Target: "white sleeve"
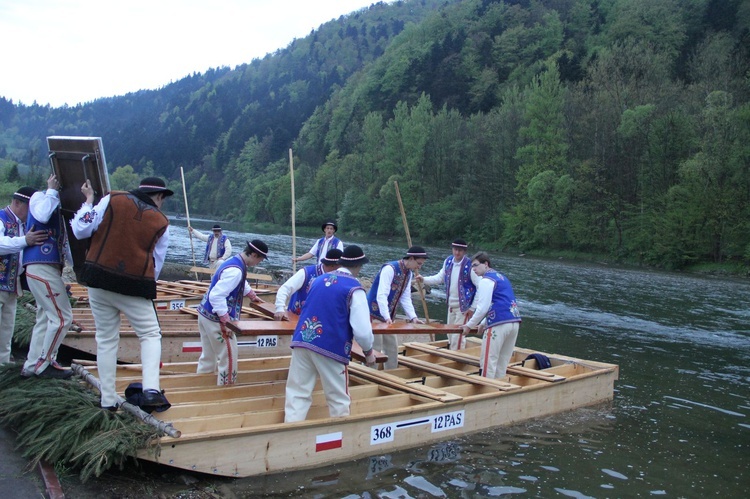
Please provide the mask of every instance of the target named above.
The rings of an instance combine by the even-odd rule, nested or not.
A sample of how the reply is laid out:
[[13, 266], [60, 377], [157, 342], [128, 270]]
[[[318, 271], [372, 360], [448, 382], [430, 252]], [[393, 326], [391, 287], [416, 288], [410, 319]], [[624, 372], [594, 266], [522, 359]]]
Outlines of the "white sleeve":
[[314, 256], [315, 256], [318, 246], [319, 240], [316, 240], [315, 244], [312, 247], [308, 252], [309, 253]]
[[484, 318], [489, 310], [490, 307], [495, 284], [493, 280], [488, 278], [483, 278], [478, 287], [474, 302], [476, 305], [476, 310], [471, 319], [465, 324], [470, 327], [476, 327]]
[[366, 293], [362, 290], [357, 290], [352, 294], [350, 306], [349, 322], [352, 328], [354, 338], [361, 347], [363, 351], [367, 351], [372, 348], [374, 339], [367, 300]]
[[110, 195], [106, 194], [95, 206], [85, 202], [76, 213], [70, 223], [73, 233], [77, 239], [81, 240], [91, 237], [98, 227], [103, 219], [103, 215], [107, 208], [110, 200]]
[[219, 280], [211, 290], [208, 297], [215, 314], [221, 316], [228, 313], [227, 298], [232, 291], [236, 288], [242, 278], [242, 273], [239, 268], [234, 267], [230, 267], [223, 270]]
[[445, 275], [445, 263], [443, 265], [438, 273], [432, 276], [423, 276], [423, 283], [432, 286], [436, 286], [444, 283]]
[[340, 239], [339, 242], [337, 246], [336, 245], [336, 249], [340, 249], [338, 250], [343, 251], [344, 247], [344, 245], [342, 241]]
[[225, 261], [233, 256], [232, 253], [232, 245], [229, 239], [230, 238], [226, 238], [224, 246], [225, 250], [224, 254], [220, 260]]
[[169, 225], [166, 229], [155, 245], [153, 254], [154, 258], [155, 270], [155, 279], [158, 280], [161, 271], [163, 267], [169, 243]]
[[[0, 238], [0, 256], [10, 255], [16, 253], [18, 253], [27, 246], [25, 237], [22, 233], [18, 236], [7, 236], [4, 228]], [[19, 221], [19, 232], [22, 232], [21, 228], [21, 224]]]
[[209, 236], [202, 233], [195, 229], [193, 229], [193, 235], [194, 235], [200, 240], [205, 242], [208, 241]]
[[275, 312], [283, 312], [287, 309], [288, 302], [292, 294], [301, 289], [304, 284], [305, 278], [305, 271], [304, 268], [298, 271], [290, 278], [278, 289], [275, 302]]
[[386, 320], [391, 319], [388, 304], [388, 295], [390, 294], [390, 290], [394, 275], [394, 268], [390, 265], [385, 265], [380, 272], [380, 278], [376, 298], [381, 316]]
[[399, 302], [409, 320], [417, 318], [412, 299], [411, 285], [412, 281], [411, 272], [408, 281], [400, 298]]
[[57, 190], [53, 189], [48, 189], [45, 191], [39, 191], [33, 194], [29, 202], [29, 210], [34, 219], [42, 223], [48, 223], [54, 211], [60, 204], [59, 194]]

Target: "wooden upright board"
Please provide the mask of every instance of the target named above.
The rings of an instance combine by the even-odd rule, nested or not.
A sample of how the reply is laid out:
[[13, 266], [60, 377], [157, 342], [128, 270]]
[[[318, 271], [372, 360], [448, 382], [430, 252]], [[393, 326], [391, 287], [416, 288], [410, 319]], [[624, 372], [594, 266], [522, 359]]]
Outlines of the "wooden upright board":
[[74, 263], [74, 270], [77, 277], [84, 263], [90, 240], [79, 241], [73, 234], [69, 222], [86, 199], [80, 189], [88, 178], [95, 191], [95, 203], [110, 192], [109, 180], [101, 137], [91, 137], [51, 136], [47, 138], [51, 166], [60, 184], [60, 193], [61, 208], [67, 231]]

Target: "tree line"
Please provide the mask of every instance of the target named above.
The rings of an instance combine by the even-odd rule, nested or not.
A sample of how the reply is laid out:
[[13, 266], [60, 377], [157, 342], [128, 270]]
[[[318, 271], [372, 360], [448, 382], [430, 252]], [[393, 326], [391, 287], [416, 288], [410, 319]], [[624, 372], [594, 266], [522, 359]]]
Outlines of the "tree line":
[[[119, 183], [147, 171], [177, 179], [176, 169], [185, 166], [192, 212], [289, 226], [291, 202], [288, 149], [294, 150], [297, 222], [317, 227], [322, 219], [336, 217], [345, 233], [392, 235], [402, 230], [392, 182], [398, 181], [413, 238], [428, 242], [463, 236], [473, 242], [526, 251], [566, 251], [597, 254], [674, 269], [694, 263], [750, 260], [750, 63], [750, 5], [738, 0], [473, 0], [434, 2], [425, 0], [379, 4], [329, 23], [274, 55], [240, 68], [197, 76], [148, 97], [183, 102], [143, 126], [156, 127], [155, 138], [171, 137], [158, 153], [136, 156], [140, 134], [118, 138], [115, 158], [129, 158], [113, 176]], [[4, 151], [17, 142], [8, 140], [12, 123], [1, 120]], [[124, 114], [116, 115], [126, 129], [137, 125]], [[26, 110], [14, 105], [17, 117]]]

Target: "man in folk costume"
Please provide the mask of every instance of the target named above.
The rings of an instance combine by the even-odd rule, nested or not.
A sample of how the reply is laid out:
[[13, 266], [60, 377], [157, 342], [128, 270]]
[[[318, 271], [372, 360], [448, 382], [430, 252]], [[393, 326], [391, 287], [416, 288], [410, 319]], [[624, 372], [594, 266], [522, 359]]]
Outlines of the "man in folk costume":
[[[421, 246], [411, 246], [403, 259], [385, 263], [376, 276], [368, 295], [368, 301], [372, 318], [389, 324], [393, 323], [397, 305], [400, 304], [409, 322], [423, 323], [416, 315], [411, 297], [411, 285], [413, 276], [422, 266], [428, 257], [426, 252]], [[375, 349], [381, 351], [387, 355], [388, 359], [384, 364], [385, 369], [397, 368], [398, 362], [397, 356], [398, 344], [397, 334], [378, 334], [375, 339]]]
[[11, 346], [15, 323], [17, 297], [22, 296], [21, 279], [23, 268], [21, 261], [21, 256], [24, 249], [30, 246], [42, 244], [47, 238], [47, 231], [25, 231], [25, 221], [28, 215], [30, 197], [35, 193], [36, 189], [29, 187], [22, 187], [13, 194], [11, 203], [0, 212], [0, 221], [2, 228], [0, 235], [0, 364], [11, 362]]
[[[417, 276], [416, 279], [432, 286], [444, 284], [446, 291], [446, 299], [448, 307], [446, 324], [452, 324], [461, 325], [470, 319], [473, 313], [473, 303], [477, 287], [481, 279], [471, 268], [471, 259], [466, 256], [467, 244], [463, 239], [456, 239], [452, 244], [452, 256], [447, 257], [440, 271], [432, 276]], [[448, 335], [450, 350], [459, 350], [465, 348], [466, 336], [460, 333]]]
[[298, 271], [279, 288], [276, 296], [274, 320], [289, 320], [286, 311], [299, 315], [306, 299], [311, 282], [317, 277], [325, 273], [331, 272], [339, 268], [339, 260], [343, 252], [338, 249], [330, 249], [319, 264], [306, 266]]
[[480, 369], [483, 376], [490, 378], [503, 378], [513, 353], [521, 321], [521, 317], [510, 281], [504, 276], [492, 268], [488, 253], [480, 252], [472, 257], [472, 267], [476, 274], [483, 277], [478, 287], [476, 299], [476, 311], [469, 321], [462, 327], [464, 334], [468, 334], [471, 329], [479, 325], [481, 334], [484, 329], [480, 358]]
[[169, 223], [161, 208], [166, 198], [174, 194], [159, 177], [143, 178], [137, 189], [128, 192], [114, 191], [106, 195], [94, 206], [94, 191], [88, 179], [81, 188], [86, 200], [71, 221], [73, 232], [78, 239], [92, 238], [81, 274], [81, 281], [88, 286], [88, 296], [96, 327], [97, 358], [102, 408], [114, 411], [119, 407], [115, 384], [121, 312], [127, 317], [140, 342], [142, 371], [142, 394], [140, 405], [145, 411], [162, 410], [170, 406], [160, 389], [161, 331], [153, 301], [157, 293], [156, 281], [162, 269], [169, 242]]
[[362, 266], [369, 261], [360, 246], [346, 246], [340, 259], [341, 268], [313, 280], [291, 343], [292, 353], [286, 387], [285, 422], [305, 421], [312, 402], [312, 393], [319, 375], [325, 395], [330, 417], [349, 416], [351, 400], [348, 391], [348, 366], [351, 355], [352, 341], [356, 340], [363, 350], [368, 365], [375, 365], [375, 356], [372, 348], [373, 336], [366, 295], [357, 278]]
[[223, 233], [220, 225], [215, 224], [212, 229], [212, 234], [208, 235], [201, 233], [188, 225], [188, 230], [202, 241], [207, 242], [203, 261], [208, 264], [210, 269], [216, 269], [220, 266], [232, 256], [232, 246], [227, 236]]
[[198, 362], [197, 373], [215, 373], [218, 366], [217, 385], [233, 385], [236, 381], [238, 366], [238, 346], [235, 334], [226, 327], [227, 322], [239, 319], [244, 295], [254, 302], [263, 303], [262, 299], [258, 297], [247, 282], [247, 268], [258, 264], [267, 258], [268, 248], [264, 241], [254, 240], [247, 243], [244, 251], [232, 257], [222, 264], [212, 278], [209, 288], [197, 309], [199, 313], [198, 322], [202, 347], [202, 352]]
[[321, 264], [321, 261], [330, 249], [337, 249], [343, 251], [344, 247], [342, 241], [335, 237], [335, 232], [337, 232], [337, 226], [334, 220], [327, 220], [321, 227], [325, 234], [323, 237], [316, 241], [316, 242], [308, 252], [301, 256], [296, 258], [292, 258], [293, 263], [307, 260], [311, 258], [315, 257], [317, 262]]
[[47, 180], [47, 190], [33, 193], [29, 201], [29, 211], [26, 223], [27, 230], [37, 230], [46, 232], [47, 237], [42, 244], [29, 247], [23, 252], [23, 260], [28, 286], [37, 304], [36, 322], [33, 329], [28, 354], [21, 373], [23, 377], [37, 376], [46, 378], [67, 379], [74, 373], [70, 370], [62, 368], [56, 361], [58, 350], [70, 327], [73, 318], [72, 309], [62, 275], [66, 261], [72, 264], [72, 260], [64, 221], [60, 210], [59, 183], [55, 174], [51, 174]]

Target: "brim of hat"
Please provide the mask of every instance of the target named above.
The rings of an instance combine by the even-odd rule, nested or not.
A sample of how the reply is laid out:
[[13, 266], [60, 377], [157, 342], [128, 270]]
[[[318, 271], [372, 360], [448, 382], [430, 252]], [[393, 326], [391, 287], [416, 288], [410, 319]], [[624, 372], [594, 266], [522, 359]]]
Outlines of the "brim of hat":
[[338, 260], [327, 260], [324, 258], [319, 261], [323, 264], [328, 265], [336, 265], [340, 264], [340, 261]]
[[138, 189], [147, 194], [163, 193], [166, 197], [168, 197], [174, 195], [174, 193], [172, 190], [164, 188], [164, 189], [145, 188], [140, 188]]
[[361, 258], [356, 260], [344, 260], [343, 258], [339, 260], [338, 264], [344, 267], [352, 267], [364, 265], [364, 264], [369, 263], [369, 257], [365, 256]]

